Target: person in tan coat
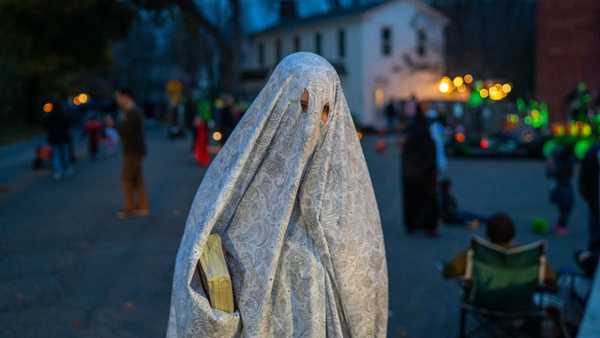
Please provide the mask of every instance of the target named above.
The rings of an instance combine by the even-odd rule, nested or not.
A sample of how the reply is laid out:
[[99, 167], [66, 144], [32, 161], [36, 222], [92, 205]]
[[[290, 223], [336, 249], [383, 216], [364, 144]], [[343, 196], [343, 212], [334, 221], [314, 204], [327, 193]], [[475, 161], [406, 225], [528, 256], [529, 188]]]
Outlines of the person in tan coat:
[[123, 150], [122, 185], [125, 196], [125, 208], [118, 212], [117, 216], [122, 219], [128, 218], [132, 216], [147, 216], [149, 213], [149, 206], [147, 198], [143, 176], [143, 160], [147, 151], [145, 142], [143, 116], [135, 102], [133, 92], [128, 89], [119, 89], [115, 94], [117, 104], [122, 111], [122, 116], [118, 128]]

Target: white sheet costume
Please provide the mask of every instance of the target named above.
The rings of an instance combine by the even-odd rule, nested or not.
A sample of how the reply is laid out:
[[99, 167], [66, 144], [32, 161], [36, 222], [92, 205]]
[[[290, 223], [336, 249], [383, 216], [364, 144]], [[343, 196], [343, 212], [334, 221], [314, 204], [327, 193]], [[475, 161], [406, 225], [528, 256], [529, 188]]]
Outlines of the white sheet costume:
[[[318, 55], [303, 52], [289, 55], [277, 66], [268, 82], [248, 110], [219, 154], [209, 168], [199, 188], [192, 206], [177, 256], [167, 338], [195, 337], [212, 338], [241, 337], [386, 337], [388, 306], [388, 286], [384, 244], [378, 210], [369, 174], [337, 73], [327, 61]], [[217, 233], [222, 237], [233, 282], [237, 311], [231, 314], [212, 309], [203, 291], [196, 269], [207, 235]], [[305, 88], [309, 94], [308, 109], [302, 110], [300, 98]], [[326, 104], [330, 107], [329, 121], [321, 123], [321, 114]]]

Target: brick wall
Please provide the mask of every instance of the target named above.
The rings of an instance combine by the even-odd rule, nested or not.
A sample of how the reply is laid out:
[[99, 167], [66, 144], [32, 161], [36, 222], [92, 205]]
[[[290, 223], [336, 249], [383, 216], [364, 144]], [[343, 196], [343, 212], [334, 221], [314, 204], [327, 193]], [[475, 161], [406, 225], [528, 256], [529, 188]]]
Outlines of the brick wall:
[[561, 120], [566, 117], [563, 107], [564, 98], [575, 86], [580, 81], [585, 81], [590, 89], [596, 92], [600, 92], [600, 0], [538, 0], [537, 17], [536, 75], [535, 83], [536, 95], [539, 99], [548, 102], [552, 121]]

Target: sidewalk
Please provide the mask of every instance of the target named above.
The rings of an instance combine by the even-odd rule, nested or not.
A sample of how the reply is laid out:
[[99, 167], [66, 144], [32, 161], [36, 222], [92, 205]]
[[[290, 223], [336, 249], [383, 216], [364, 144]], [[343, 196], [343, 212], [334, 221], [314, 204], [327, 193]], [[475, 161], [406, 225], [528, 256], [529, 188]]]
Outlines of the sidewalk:
[[41, 134], [28, 139], [7, 145], [0, 146], [0, 170], [1, 170], [7, 167], [15, 166], [20, 164], [24, 161], [30, 161], [33, 159], [35, 147], [39, 145], [45, 143], [45, 135]]

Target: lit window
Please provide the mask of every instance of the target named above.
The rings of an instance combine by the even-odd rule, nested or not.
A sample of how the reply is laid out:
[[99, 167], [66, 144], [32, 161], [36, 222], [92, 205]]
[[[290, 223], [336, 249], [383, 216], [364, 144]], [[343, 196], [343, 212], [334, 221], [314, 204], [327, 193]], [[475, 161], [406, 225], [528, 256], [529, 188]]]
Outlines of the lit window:
[[322, 48], [321, 49], [322, 42], [322, 38], [320, 33], [318, 32], [316, 33], [315, 34], [315, 50], [316, 54], [321, 54]]
[[338, 55], [340, 58], [344, 58], [346, 53], [346, 40], [345, 31], [342, 29], [341, 28], [338, 32]]
[[374, 92], [374, 99], [376, 107], [379, 109], [383, 107], [385, 99], [384, 90], [380, 88], [376, 88]]

